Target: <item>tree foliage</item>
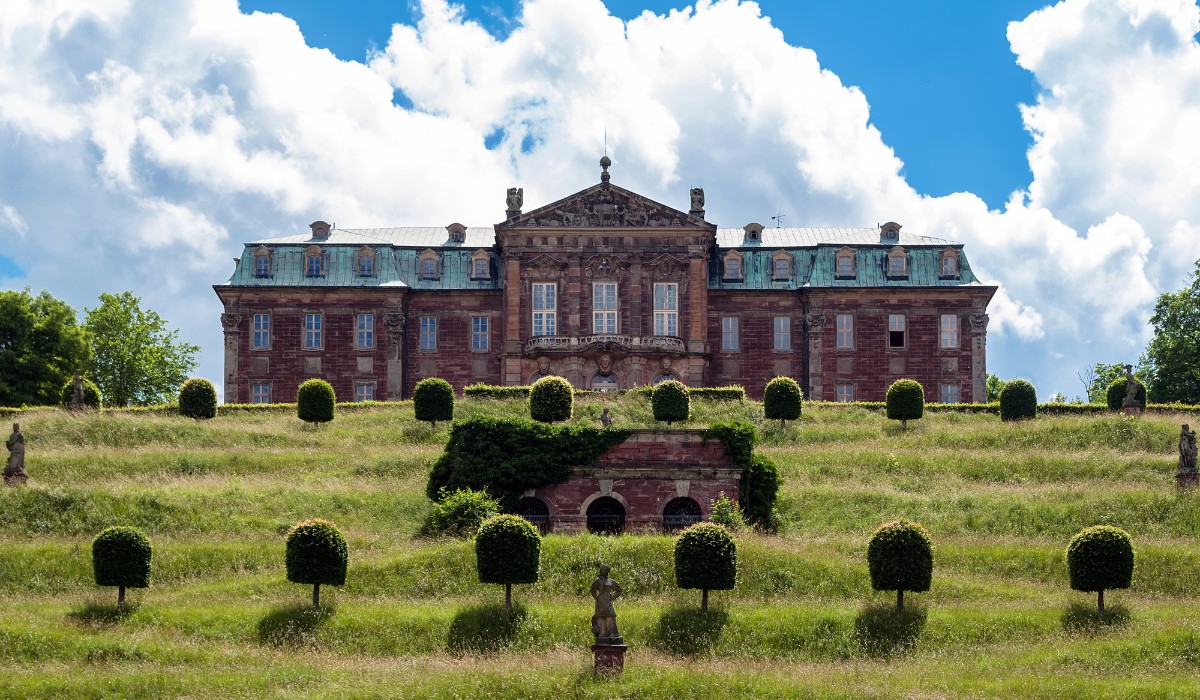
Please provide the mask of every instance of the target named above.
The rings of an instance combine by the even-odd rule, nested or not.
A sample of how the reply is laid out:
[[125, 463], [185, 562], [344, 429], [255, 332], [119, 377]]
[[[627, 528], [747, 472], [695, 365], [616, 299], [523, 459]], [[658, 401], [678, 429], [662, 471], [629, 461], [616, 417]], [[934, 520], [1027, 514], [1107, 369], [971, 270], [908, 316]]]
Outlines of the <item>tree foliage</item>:
[[93, 570], [95, 582], [102, 586], [115, 586], [119, 587], [118, 606], [124, 606], [125, 591], [126, 587], [145, 588], [150, 585], [152, 550], [151, 543], [143, 533], [135, 528], [123, 526], [113, 526], [107, 528], [97, 535], [92, 546]]
[[22, 291], [0, 291], [0, 406], [17, 407], [24, 405], [52, 405], [58, 403], [60, 387], [80, 369], [89, 365], [89, 349], [84, 328], [78, 324], [75, 309], [45, 291], [33, 296], [27, 288]]
[[573, 412], [574, 390], [569, 381], [564, 378], [556, 376], [547, 376], [536, 381], [531, 388], [529, 398], [530, 414], [533, 420], [548, 423], [564, 421], [570, 419]]
[[[1124, 363], [1097, 363], [1091, 367], [1077, 374], [1087, 393], [1087, 402], [1092, 403], [1105, 403], [1108, 390], [1114, 381], [1125, 377]], [[1136, 374], [1140, 377], [1140, 372]]]
[[199, 350], [199, 346], [178, 341], [178, 331], [169, 328], [166, 321], [153, 311], [141, 309], [141, 299], [127, 291], [119, 294], [101, 293], [99, 307], [85, 310], [85, 323], [92, 349], [90, 375], [99, 386], [108, 405], [124, 406], [129, 402], [139, 405], [163, 403], [171, 400], [197, 364], [195, 357]]
[[184, 382], [179, 392], [178, 399], [179, 411], [182, 416], [198, 419], [211, 419], [216, 416], [217, 404], [217, 397], [215, 388], [209, 380], [202, 378], [191, 378]]
[[488, 495], [487, 491], [465, 488], [449, 492], [441, 490], [421, 534], [432, 535], [469, 536], [475, 534], [483, 521], [492, 516], [500, 513], [499, 502]]
[[928, 533], [920, 524], [910, 521], [900, 520], [881, 525], [873, 534], [867, 549], [867, 558], [873, 589], [879, 591], [897, 591], [897, 608], [903, 610], [903, 594], [905, 590], [917, 592], [929, 591], [931, 583], [933, 564], [932, 544]]
[[886, 394], [886, 414], [888, 419], [901, 420], [903, 428], [907, 429], [907, 420], [911, 419], [915, 420], [923, 417], [924, 405], [924, 396], [922, 384], [912, 379], [899, 379], [891, 384]]
[[985, 400], [989, 403], [994, 402], [999, 400], [1000, 393], [1005, 383], [996, 374], [987, 374], [985, 389]]
[[680, 589], [702, 589], [702, 609], [707, 610], [708, 590], [732, 590], [736, 584], [737, 564], [736, 545], [728, 530], [722, 526], [711, 522], [695, 524], [684, 530], [676, 541], [674, 552], [676, 582]]
[[504, 584], [506, 588], [506, 606], [511, 608], [511, 585], [521, 583], [535, 583], [539, 577], [541, 537], [537, 529], [528, 521], [516, 515], [497, 515], [487, 519], [480, 525], [475, 541], [477, 571], [480, 582]]
[[1200, 261], [1198, 261], [1187, 286], [1178, 292], [1161, 294], [1150, 322], [1154, 330], [1154, 336], [1149, 343], [1142, 358], [1142, 363], [1145, 367], [1150, 401], [1157, 403], [1181, 402], [1191, 404], [1200, 403]]
[[[1113, 410], [1119, 410], [1123, 406], [1127, 389], [1128, 381], [1123, 374], [1120, 378], [1113, 380], [1108, 387], [1105, 393], [1105, 400], [1109, 408]], [[1140, 383], [1135, 396], [1135, 399], [1143, 411], [1146, 407], [1147, 393], [1146, 388], [1144, 383]]]
[[789, 377], [775, 377], [765, 386], [763, 401], [765, 418], [772, 420], [779, 419], [782, 427], [786, 420], [796, 420], [801, 416], [802, 406], [802, 392], [797, 382]]
[[1103, 591], [1107, 589], [1124, 589], [1131, 585], [1135, 556], [1130, 536], [1126, 531], [1112, 526], [1095, 525], [1082, 530], [1073, 537], [1068, 546], [1066, 556], [1070, 578], [1070, 585], [1073, 590], [1098, 593], [1098, 609], [1103, 613]]
[[1037, 401], [1036, 390], [1031, 383], [1023, 379], [1015, 379], [1006, 383], [1000, 395], [1000, 415], [1002, 420], [1010, 420], [1036, 417], [1037, 409]]
[[690, 416], [690, 398], [688, 389], [683, 383], [676, 380], [668, 380], [659, 383], [654, 387], [651, 400], [653, 416], [656, 421], [664, 421], [670, 424], [676, 421], [686, 421]]
[[420, 421], [429, 421], [435, 428], [437, 421], [448, 421], [453, 419], [454, 403], [454, 392], [450, 383], [443, 379], [434, 377], [429, 377], [418, 382], [414, 388], [413, 399], [415, 418]]
[[348, 564], [348, 548], [342, 535], [334, 523], [321, 519], [309, 519], [296, 524], [287, 533], [285, 562], [288, 582], [314, 585], [313, 598], [313, 608], [319, 607], [319, 588], [321, 584], [341, 586], [345, 581]]
[[[84, 405], [93, 409], [100, 409], [103, 405], [103, 397], [98, 386], [89, 379], [85, 377], [82, 378], [83, 400]], [[64, 383], [60, 390], [60, 405], [65, 408], [70, 408], [74, 400], [74, 381], [73, 377]]]
[[336, 397], [333, 387], [325, 380], [314, 378], [307, 380], [301, 384], [297, 391], [297, 415], [300, 420], [316, 424], [333, 421], [336, 401]]

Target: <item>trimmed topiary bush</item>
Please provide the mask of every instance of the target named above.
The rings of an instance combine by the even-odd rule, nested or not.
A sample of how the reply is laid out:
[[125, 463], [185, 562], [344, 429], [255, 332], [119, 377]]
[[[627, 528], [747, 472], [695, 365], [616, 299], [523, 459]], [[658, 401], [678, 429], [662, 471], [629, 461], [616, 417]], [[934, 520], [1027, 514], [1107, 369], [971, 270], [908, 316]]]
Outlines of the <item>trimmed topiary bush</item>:
[[877, 591], [888, 590], [897, 590], [897, 610], [903, 610], [903, 595], [905, 590], [920, 592], [929, 591], [933, 567], [932, 543], [928, 533], [918, 523], [901, 520], [881, 525], [873, 534], [867, 549], [867, 557], [873, 590]]
[[111, 526], [99, 533], [93, 542], [92, 551], [94, 578], [97, 585], [106, 586], [118, 586], [118, 607], [123, 609], [125, 602], [125, 591], [126, 587], [145, 588], [150, 585], [152, 549], [149, 539], [139, 530], [124, 526]]
[[537, 529], [528, 521], [516, 515], [496, 515], [485, 520], [480, 526], [475, 539], [475, 547], [477, 570], [480, 582], [505, 584], [505, 603], [507, 608], [512, 609], [511, 585], [515, 583], [535, 583], [539, 577], [541, 537]]
[[[1125, 397], [1127, 386], [1127, 379], [1122, 377], [1115, 380], [1111, 383], [1106, 391], [1106, 402], [1109, 409], [1114, 410], [1118, 410], [1122, 407]], [[1146, 409], [1147, 399], [1145, 384], [1140, 381], [1136, 396], [1136, 400], [1143, 411]]]
[[313, 585], [313, 608], [319, 608], [319, 591], [322, 584], [344, 586], [348, 563], [348, 548], [342, 535], [334, 523], [321, 519], [309, 519], [296, 524], [287, 532], [286, 555], [287, 581]]
[[485, 490], [476, 490], [465, 488], [448, 493], [443, 489], [440, 494], [440, 500], [434, 503], [432, 511], [423, 529], [423, 533], [428, 535], [445, 534], [456, 536], [466, 536], [475, 534], [482, 522], [492, 516], [500, 513], [499, 501], [490, 497]]
[[1037, 401], [1036, 390], [1030, 382], [1022, 379], [1015, 379], [1006, 382], [1000, 394], [1000, 415], [1002, 420], [1010, 420], [1036, 417], [1037, 407]]
[[[99, 410], [102, 406], [102, 395], [98, 386], [93, 381], [83, 377], [82, 382], [84, 397], [84, 405], [90, 408]], [[70, 408], [74, 398], [74, 379], [72, 376], [62, 387], [60, 394], [61, 407]]]
[[536, 381], [531, 387], [529, 397], [530, 415], [533, 420], [548, 423], [558, 422], [568, 420], [572, 417], [574, 394], [572, 385], [564, 378], [556, 376], [547, 376]]
[[688, 389], [683, 383], [676, 380], [668, 380], [660, 383], [654, 387], [651, 399], [652, 403], [653, 416], [656, 421], [665, 421], [669, 425], [676, 421], [687, 421], [690, 416], [690, 398]]
[[179, 413], [183, 416], [198, 419], [210, 419], [216, 417], [217, 405], [217, 394], [214, 386], [209, 380], [201, 378], [189, 378], [181, 387], [178, 396]]
[[1070, 578], [1070, 586], [1073, 590], [1098, 593], [1098, 612], [1104, 613], [1104, 590], [1109, 589], [1125, 589], [1130, 586], [1135, 562], [1135, 555], [1130, 536], [1126, 531], [1112, 526], [1096, 525], [1082, 530], [1072, 538], [1066, 551], [1066, 556]]
[[924, 394], [922, 385], [917, 381], [910, 379], [899, 379], [892, 383], [886, 394], [886, 415], [888, 419], [901, 421], [903, 430], [907, 428], [907, 419], [916, 420], [922, 418], [924, 409]]
[[334, 389], [327, 381], [314, 378], [303, 382], [299, 387], [297, 393], [297, 415], [300, 420], [316, 424], [333, 421], [336, 398]]
[[775, 516], [774, 505], [781, 482], [777, 465], [770, 457], [762, 454], [752, 454], [742, 473], [739, 488], [739, 501], [750, 522], [768, 531], [774, 531], [777, 525]]
[[436, 430], [436, 421], [448, 421], [453, 419], [454, 401], [454, 392], [452, 387], [446, 380], [438, 378], [427, 378], [418, 382], [414, 388], [413, 399], [416, 420], [423, 421], [429, 421]]
[[708, 611], [708, 590], [732, 590], [736, 584], [737, 562], [736, 544], [727, 529], [715, 523], [708, 522], [694, 524], [682, 531], [676, 541], [674, 551], [675, 570], [677, 586], [682, 589], [702, 589], [701, 611]]
[[765, 386], [763, 402], [765, 418], [771, 420], [780, 419], [780, 428], [784, 427], [787, 420], [796, 420], [801, 416], [802, 406], [802, 392], [797, 382], [789, 377], [775, 377]]

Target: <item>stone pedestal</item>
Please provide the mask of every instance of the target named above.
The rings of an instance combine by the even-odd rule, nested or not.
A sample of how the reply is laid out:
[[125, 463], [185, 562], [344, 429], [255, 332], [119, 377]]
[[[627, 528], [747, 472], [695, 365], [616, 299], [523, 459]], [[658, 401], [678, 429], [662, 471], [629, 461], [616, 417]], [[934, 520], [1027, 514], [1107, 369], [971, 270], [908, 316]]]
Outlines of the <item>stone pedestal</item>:
[[628, 646], [621, 644], [596, 644], [591, 647], [594, 655], [594, 673], [601, 675], [619, 675], [623, 672], [624, 656]]
[[1131, 406], [1122, 406], [1119, 411], [1120, 415], [1125, 415], [1133, 417], [1141, 417], [1142, 413], [1142, 408], [1138, 405]]
[[1176, 481], [1177, 487], [1182, 488], [1195, 488], [1200, 486], [1200, 472], [1192, 471], [1182, 471], [1177, 473], [1175, 477]]
[[4, 483], [7, 486], [19, 486], [25, 484], [28, 477], [24, 470], [15, 471], [11, 473], [6, 469], [3, 475]]

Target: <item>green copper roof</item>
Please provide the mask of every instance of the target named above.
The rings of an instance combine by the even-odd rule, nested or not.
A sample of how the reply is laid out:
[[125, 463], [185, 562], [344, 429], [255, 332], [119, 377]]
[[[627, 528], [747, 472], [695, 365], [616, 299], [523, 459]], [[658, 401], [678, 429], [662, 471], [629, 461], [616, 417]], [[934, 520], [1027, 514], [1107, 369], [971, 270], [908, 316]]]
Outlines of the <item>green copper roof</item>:
[[[812, 248], [737, 249], [742, 256], [742, 280], [724, 280], [724, 249], [709, 262], [709, 288], [732, 290], [792, 290], [803, 288], [924, 287], [957, 287], [979, 283], [962, 252], [961, 245], [913, 246], [905, 247], [908, 263], [907, 276], [892, 279], [885, 274], [888, 252], [895, 246], [889, 245], [854, 246], [840, 241], [835, 245], [823, 245]], [[835, 275], [835, 253], [845, 247], [851, 248], [855, 254], [855, 277], [838, 279]], [[953, 278], [940, 278], [942, 253], [948, 246], [959, 251], [960, 274]], [[781, 251], [792, 255], [790, 279], [774, 280], [773, 256]]]
[[261, 287], [295, 286], [314, 287], [405, 287], [424, 290], [453, 289], [501, 289], [502, 267], [492, 258], [489, 265], [491, 278], [485, 279], [471, 279], [472, 255], [478, 248], [433, 249], [439, 258], [438, 278], [424, 279], [420, 277], [419, 250], [412, 248], [393, 248], [388, 245], [367, 246], [375, 251], [375, 276], [358, 276], [358, 252], [364, 247], [360, 244], [320, 245], [325, 257], [325, 274], [318, 276], [306, 276], [305, 251], [309, 246], [307, 238], [304, 245], [266, 245], [271, 254], [271, 274], [267, 277], [255, 276], [255, 251], [260, 244], [245, 248], [233, 275], [223, 284], [230, 286]]

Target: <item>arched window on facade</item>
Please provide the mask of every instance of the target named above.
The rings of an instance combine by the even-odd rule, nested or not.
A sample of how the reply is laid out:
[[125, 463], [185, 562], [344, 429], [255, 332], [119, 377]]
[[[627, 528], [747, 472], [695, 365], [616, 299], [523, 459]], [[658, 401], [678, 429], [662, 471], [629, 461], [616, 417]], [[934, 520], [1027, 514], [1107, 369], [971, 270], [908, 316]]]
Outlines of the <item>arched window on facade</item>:
[[702, 511], [700, 506], [694, 499], [687, 497], [678, 497], [668, 502], [664, 508], [662, 528], [666, 531], [676, 531], [687, 527], [698, 522], [702, 519]]

